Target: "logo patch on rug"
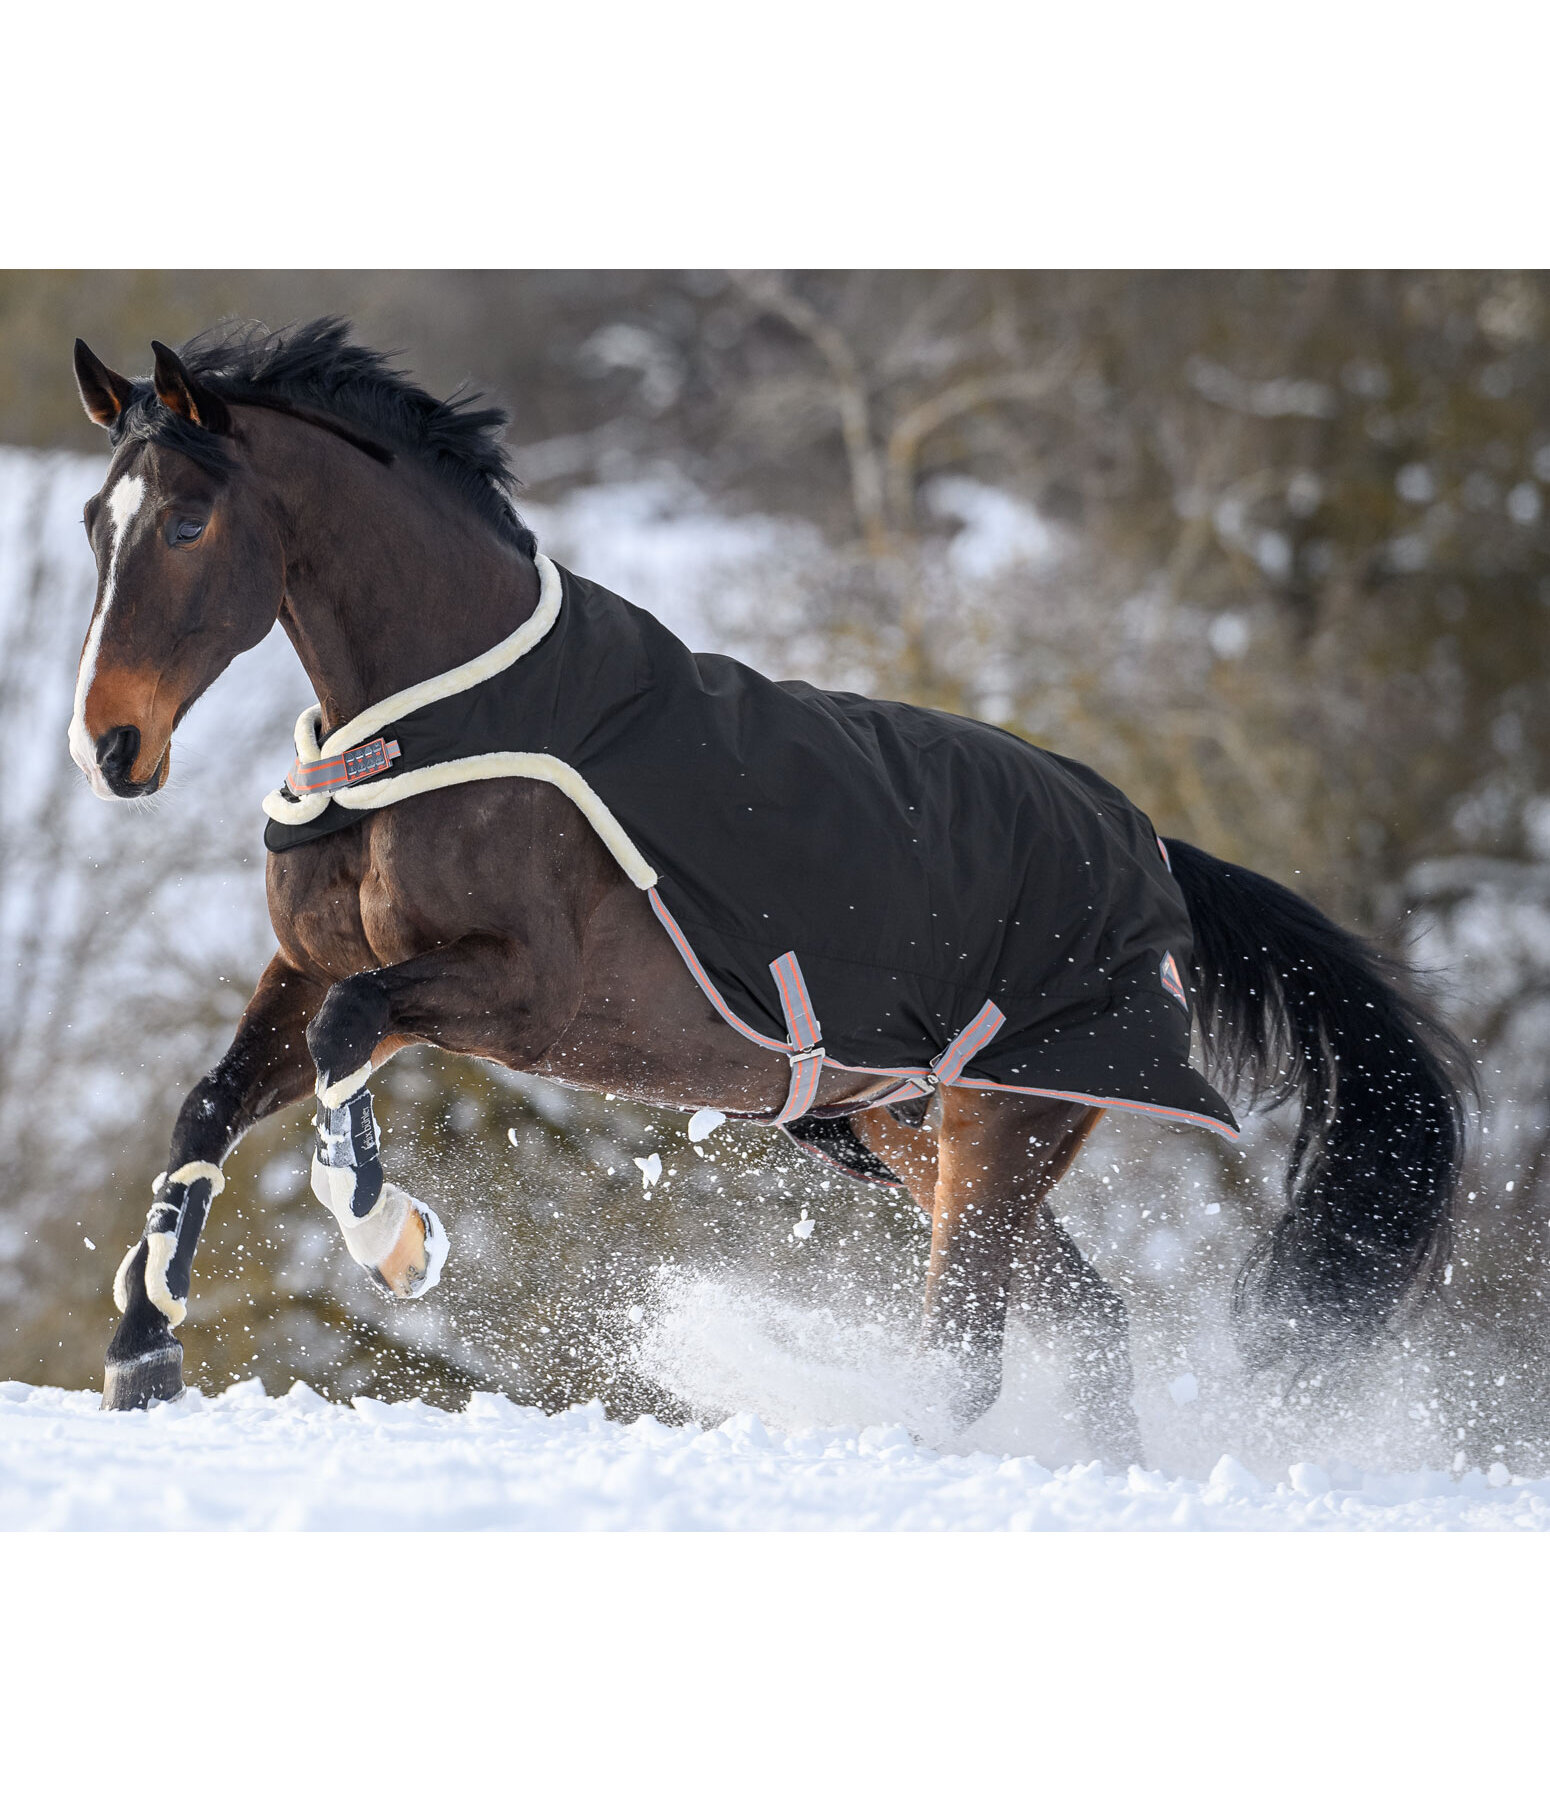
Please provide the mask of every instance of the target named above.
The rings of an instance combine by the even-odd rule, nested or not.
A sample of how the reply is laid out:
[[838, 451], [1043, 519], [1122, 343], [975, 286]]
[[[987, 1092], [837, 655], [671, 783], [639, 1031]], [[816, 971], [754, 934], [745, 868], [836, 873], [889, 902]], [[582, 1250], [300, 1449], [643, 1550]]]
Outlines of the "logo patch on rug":
[[1160, 979], [1165, 989], [1188, 1011], [1189, 1003], [1175, 960], [1171, 953], [1165, 953], [1160, 963]]

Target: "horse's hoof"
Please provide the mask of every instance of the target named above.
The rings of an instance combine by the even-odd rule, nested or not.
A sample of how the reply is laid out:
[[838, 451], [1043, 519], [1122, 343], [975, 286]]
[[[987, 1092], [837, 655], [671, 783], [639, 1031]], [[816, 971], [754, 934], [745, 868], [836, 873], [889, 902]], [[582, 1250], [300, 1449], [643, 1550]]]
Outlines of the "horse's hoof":
[[1091, 1451], [1103, 1463], [1119, 1467], [1144, 1466], [1143, 1449], [1138, 1422], [1132, 1409], [1126, 1404], [1106, 1407], [1100, 1412], [1089, 1411], [1080, 1419]]
[[958, 1434], [967, 1431], [985, 1415], [999, 1398], [1002, 1382], [1002, 1372], [999, 1359], [974, 1357], [959, 1364], [956, 1380], [949, 1394], [948, 1411], [953, 1431]]
[[101, 1411], [145, 1410], [152, 1402], [176, 1399], [183, 1391], [183, 1354], [181, 1345], [173, 1340], [123, 1362], [107, 1362], [105, 1369]]
[[437, 1284], [448, 1252], [448, 1238], [434, 1210], [413, 1197], [405, 1195], [409, 1210], [395, 1245], [383, 1259], [368, 1271], [377, 1285], [386, 1293], [397, 1299], [417, 1299]]
[[1145, 1467], [1143, 1447], [1138, 1434], [1123, 1434], [1110, 1437], [1096, 1437], [1093, 1441], [1093, 1449], [1101, 1462], [1120, 1468]]

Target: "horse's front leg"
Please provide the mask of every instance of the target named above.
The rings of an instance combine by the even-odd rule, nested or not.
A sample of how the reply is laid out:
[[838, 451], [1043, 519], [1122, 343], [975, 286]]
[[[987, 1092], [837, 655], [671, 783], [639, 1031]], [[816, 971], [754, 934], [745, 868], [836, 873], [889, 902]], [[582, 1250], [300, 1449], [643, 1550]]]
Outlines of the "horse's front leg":
[[446, 1234], [433, 1210], [384, 1178], [369, 1086], [372, 1071], [395, 1047], [421, 1041], [449, 1051], [486, 1056], [518, 1068], [536, 1063], [574, 1017], [581, 995], [579, 954], [570, 942], [547, 946], [541, 983], [533, 948], [481, 936], [338, 981], [330, 990], [306, 1034], [316, 1068], [318, 1142], [312, 1169], [312, 1190], [337, 1219], [350, 1255], [387, 1294], [403, 1299], [419, 1297], [437, 1283], [447, 1250]]
[[185, 1317], [194, 1250], [210, 1205], [225, 1183], [219, 1166], [236, 1141], [255, 1123], [306, 1094], [312, 1073], [305, 1040], [306, 1021], [321, 1001], [323, 989], [276, 956], [265, 971], [224, 1058], [187, 1096], [175, 1125], [165, 1173], [158, 1181], [143, 1236], [118, 1269], [113, 1294], [123, 1316], [106, 1352], [103, 1410], [131, 1410], [178, 1395], [182, 1387], [182, 1348], [172, 1331]]

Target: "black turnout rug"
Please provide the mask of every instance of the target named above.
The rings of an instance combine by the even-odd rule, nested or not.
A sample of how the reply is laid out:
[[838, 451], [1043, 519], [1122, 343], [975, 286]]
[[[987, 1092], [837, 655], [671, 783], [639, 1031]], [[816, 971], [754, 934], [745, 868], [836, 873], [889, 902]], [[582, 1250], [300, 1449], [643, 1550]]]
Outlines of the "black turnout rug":
[[[1139, 1109], [1236, 1133], [1230, 1109], [1190, 1063], [1189, 916], [1150, 821], [1116, 789], [1086, 767], [983, 723], [918, 707], [769, 679], [727, 656], [692, 653], [654, 617], [591, 581], [562, 570], [560, 610], [545, 635], [499, 676], [416, 709], [385, 728], [400, 754], [376, 782], [462, 757], [500, 751], [542, 753], [577, 771], [657, 875], [651, 903], [714, 1004], [746, 1035], [785, 1049], [789, 1028], [772, 962], [794, 952], [827, 1060], [847, 1067], [919, 1075], [979, 1019], [962, 1082]], [[333, 800], [307, 824], [269, 823], [265, 843], [282, 853], [361, 820]]]

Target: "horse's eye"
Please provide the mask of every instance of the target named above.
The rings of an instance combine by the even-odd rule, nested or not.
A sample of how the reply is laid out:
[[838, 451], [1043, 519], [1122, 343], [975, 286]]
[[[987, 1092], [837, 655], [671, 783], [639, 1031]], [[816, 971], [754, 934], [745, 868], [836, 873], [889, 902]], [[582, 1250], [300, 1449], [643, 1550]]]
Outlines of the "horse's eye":
[[199, 538], [204, 528], [203, 522], [190, 519], [182, 519], [176, 522], [173, 534], [173, 541], [179, 543], [189, 543]]

